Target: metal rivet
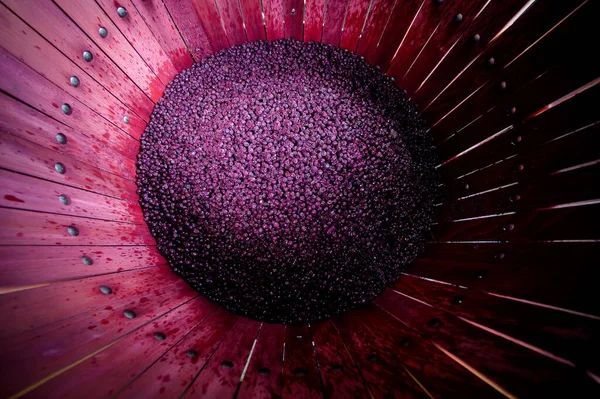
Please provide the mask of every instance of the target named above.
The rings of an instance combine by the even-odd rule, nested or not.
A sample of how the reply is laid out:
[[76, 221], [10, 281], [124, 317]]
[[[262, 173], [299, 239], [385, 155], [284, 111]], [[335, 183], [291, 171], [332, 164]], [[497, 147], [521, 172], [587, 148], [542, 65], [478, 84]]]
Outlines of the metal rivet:
[[517, 169], [518, 172], [520, 172], [524, 170], [524, 166], [523, 164], [519, 164], [516, 169]]
[[498, 253], [494, 256], [495, 258], [496, 259], [501, 260], [505, 258], [505, 254], [504, 252], [500, 252]]
[[66, 168], [65, 167], [62, 163], [58, 162], [55, 165], [55, 170], [60, 174], [64, 174], [66, 172]]
[[69, 235], [74, 236], [78, 236], [79, 234], [79, 230], [74, 226], [68, 226], [67, 230]]
[[495, 63], [495, 59], [492, 57], [491, 57], [487, 60], [487, 64], [490, 66], [493, 66]]
[[90, 257], [86, 256], [82, 256], [82, 261], [85, 265], [89, 265], [88, 266], [93, 264], [93, 260]]
[[197, 351], [193, 349], [190, 349], [186, 351], [186, 355], [191, 358], [196, 358], [198, 356], [198, 352]]
[[466, 182], [463, 186], [464, 190], [468, 190], [470, 189], [470, 185], [467, 183]]
[[474, 277], [479, 280], [480, 280], [484, 278], [485, 272], [483, 272], [478, 274]]
[[509, 198], [510, 202], [517, 202], [521, 200], [521, 196], [518, 194], [514, 194], [516, 195], [512, 196]]
[[131, 310], [125, 310], [124, 312], [124, 316], [130, 319], [134, 319], [137, 316], [135, 312]]
[[509, 231], [509, 232], [514, 230], [515, 226], [515, 225], [511, 223], [506, 225], [505, 225], [503, 229], [505, 230], [503, 231]]
[[72, 109], [70, 105], [65, 103], [66, 104], [62, 104], [61, 108], [62, 112], [66, 115], [70, 115], [72, 113]]
[[233, 368], [233, 363], [230, 361], [222, 361], [221, 364], [222, 368], [229, 369]]
[[60, 133], [59, 132], [56, 136], [56, 139], [59, 144], [66, 144], [67, 142], [67, 138], [64, 134]]
[[294, 375], [296, 376], [303, 377], [308, 375], [308, 370], [299, 368], [301, 369], [298, 369], [294, 370]]
[[452, 303], [456, 305], [462, 304], [464, 302], [465, 298], [464, 296], [459, 296], [461, 295], [457, 296], [453, 299]]
[[463, 15], [459, 13], [455, 15], [454, 21], [457, 23], [459, 23], [463, 21]]
[[512, 145], [516, 145], [522, 142], [522, 136], [518, 135], [520, 136], [516, 136], [511, 142]]
[[70, 84], [74, 87], [78, 87], [80, 85], [80, 81], [79, 81], [78, 77], [74, 76], [71, 76], [69, 80]]
[[118, 7], [117, 9], [117, 13], [119, 17], [124, 18], [127, 16], [127, 10], [123, 7]]
[[368, 355], [367, 354], [367, 359], [372, 362], [375, 362], [379, 360], [380, 358], [381, 357], [377, 354], [373, 353]]
[[108, 34], [108, 32], [106, 28], [104, 27], [100, 27], [98, 31], [99, 35], [103, 38], [106, 38]]
[[478, 244], [474, 244], [473, 247], [474, 250], [476, 250], [480, 247], [479, 246]]
[[412, 339], [408, 338], [403, 338], [400, 342], [399, 346], [400, 345], [402, 347], [409, 347], [412, 343]]
[[160, 332], [155, 332], [153, 335], [156, 340], [162, 341], [166, 339], [166, 335], [164, 333]]
[[294, 9], [295, 8], [291, 9], [291, 13], [293, 14], [297, 11]]
[[70, 204], [70, 200], [69, 197], [63, 194], [62, 194], [60, 195], [59, 196], [59, 201], [64, 205], [68, 205]]
[[481, 40], [481, 36], [479, 34], [475, 34], [472, 38], [472, 40], [476, 43], [477, 43]]
[[331, 370], [334, 371], [343, 371], [344, 368], [343, 365], [339, 364], [335, 364], [331, 366]]
[[108, 295], [112, 293], [112, 289], [110, 287], [106, 286], [100, 286], [100, 291], [104, 294]]
[[507, 116], [515, 115], [516, 113], [516, 107], [513, 107], [509, 108], [506, 112]]
[[501, 82], [500, 82], [499, 86], [501, 90], [502, 90], [506, 89], [507, 85], [508, 84], [504, 81], [503, 81]]
[[427, 325], [432, 328], [435, 328], [439, 326], [440, 324], [440, 320], [438, 318], [434, 318], [430, 320]]
[[270, 374], [270, 369], [265, 367], [261, 367], [263, 368], [259, 368], [258, 373], [262, 376], [266, 376]]
[[130, 122], [130, 118], [128, 116], [124, 116], [124, 117], [123, 119], [124, 123], [128, 124]]
[[87, 62], [91, 62], [93, 59], [93, 54], [89, 51], [84, 51], [83, 54], [83, 59]]

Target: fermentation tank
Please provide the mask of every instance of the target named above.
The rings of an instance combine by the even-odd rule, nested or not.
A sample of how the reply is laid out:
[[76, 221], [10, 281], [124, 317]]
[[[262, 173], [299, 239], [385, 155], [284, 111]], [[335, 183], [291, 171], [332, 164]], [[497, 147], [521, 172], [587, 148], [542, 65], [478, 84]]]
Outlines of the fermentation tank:
[[[598, 331], [600, 316], [596, 279], [600, 233], [599, 69], [597, 20], [598, 2], [588, 0], [33, 0], [0, 0], [0, 353], [0, 397], [239, 398], [371, 397], [376, 398], [599, 397]], [[159, 252], [140, 210], [135, 177], [139, 140], [165, 87], [179, 72], [221, 50], [250, 41], [288, 39], [320, 42], [354, 52], [392, 79], [427, 122], [435, 145], [441, 182], [436, 221], [431, 226], [422, 255], [371, 304], [312, 324], [272, 324], [237, 316], [202, 297], [173, 272]]]

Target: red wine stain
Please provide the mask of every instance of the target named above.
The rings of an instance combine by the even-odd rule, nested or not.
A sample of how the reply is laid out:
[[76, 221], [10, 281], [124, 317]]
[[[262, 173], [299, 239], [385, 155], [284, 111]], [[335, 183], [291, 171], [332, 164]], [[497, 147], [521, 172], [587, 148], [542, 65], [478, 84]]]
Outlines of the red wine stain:
[[22, 203], [26, 202], [12, 195], [5, 195], [4, 198], [5, 199], [9, 201], [17, 202]]

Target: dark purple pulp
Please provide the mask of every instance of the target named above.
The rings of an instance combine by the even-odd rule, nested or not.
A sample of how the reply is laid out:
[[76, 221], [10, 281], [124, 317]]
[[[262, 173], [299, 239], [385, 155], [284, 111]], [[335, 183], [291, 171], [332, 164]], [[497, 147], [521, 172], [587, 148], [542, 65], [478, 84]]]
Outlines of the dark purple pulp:
[[203, 295], [235, 313], [264, 321], [290, 323], [322, 319], [370, 301], [401, 276], [401, 270], [423, 250], [424, 235], [432, 222], [433, 199], [437, 184], [430, 139], [424, 122], [391, 81], [359, 57], [330, 46], [289, 41], [255, 42], [224, 50], [182, 72], [170, 84], [156, 108], [142, 138], [138, 164], [138, 184], [141, 204], [151, 231], [172, 268]]

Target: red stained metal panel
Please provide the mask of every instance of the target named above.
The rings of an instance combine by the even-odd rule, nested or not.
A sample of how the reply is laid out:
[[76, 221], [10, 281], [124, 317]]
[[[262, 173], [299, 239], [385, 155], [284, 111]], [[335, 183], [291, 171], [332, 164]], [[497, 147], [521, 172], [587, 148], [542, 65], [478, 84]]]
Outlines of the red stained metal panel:
[[[9, 54], [0, 49], [0, 87], [9, 94], [52, 117], [57, 120], [78, 130], [84, 130], [91, 136], [129, 157], [137, 152], [139, 146], [138, 141], [113, 125], [89, 108], [44, 78]], [[65, 115], [61, 108], [63, 104], [69, 105], [71, 112]]]
[[335, 46], [339, 46], [341, 36], [348, 3], [348, 0], [328, 0], [326, 3], [322, 38], [322, 42], [326, 44], [330, 44]]
[[316, 0], [307, 2], [306, 5], [304, 21], [304, 34], [303, 38], [305, 42], [312, 41], [320, 42], [322, 37], [324, 16], [325, 10], [326, 0]]
[[285, 336], [285, 326], [280, 324], [273, 324], [263, 323], [253, 350], [253, 354], [240, 387], [237, 398], [277, 398], [281, 397], [282, 384], [283, 352]]
[[[370, 397], [377, 398], [400, 397], [405, 398], [430, 398], [416, 380], [407, 371], [403, 365], [404, 360], [397, 348], [398, 343], [392, 341], [389, 336], [383, 335], [371, 328], [372, 323], [364, 324], [361, 316], [373, 310], [371, 306], [366, 312], [358, 310], [333, 317], [333, 321], [350, 353], [368, 386]], [[377, 313], [381, 317], [389, 317], [383, 313]], [[378, 320], [378, 324], [384, 320]]]
[[[162, 257], [155, 246], [32, 246], [21, 246], [17, 249], [7, 246], [0, 246], [0, 280], [4, 286], [22, 286], [69, 279], [89, 277], [104, 274], [120, 272], [157, 265], [163, 265], [167, 263]], [[87, 257], [93, 264], [84, 263], [83, 257]]]
[[[136, 8], [130, 0], [98, 0], [98, 4], [110, 18], [111, 24], [107, 21], [106, 23], [117, 27], [120, 32], [129, 43], [164, 84], [169, 83], [178, 72], [171, 60], [163, 50], [160, 44], [155, 37]], [[96, 20], [96, 24], [106, 28], [108, 31], [108, 35], [104, 40], [108, 39], [111, 34], [108, 26], [104, 26], [105, 20], [105, 16], [103, 15]], [[123, 18], [119, 17], [116, 11], [120, 7], [127, 9], [127, 15]], [[96, 31], [92, 37], [98, 37], [98, 32]], [[122, 40], [122, 37], [115, 36], [118, 40]]]
[[[561, 2], [538, 0], [513, 23], [497, 40], [493, 41], [463, 73], [437, 98], [439, 92], [435, 94], [436, 99], [424, 110], [423, 115], [433, 123], [440, 119], [479, 87], [485, 83], [523, 51], [583, 2], [581, 0], [570, 2]], [[495, 59], [492, 66], [489, 62], [490, 58]], [[466, 60], [467, 64], [472, 60]]]
[[371, 47], [365, 57], [371, 64], [379, 66], [385, 71], [388, 67], [395, 52], [408, 30], [413, 20], [419, 11], [421, 6], [426, 0], [397, 0], [381, 37], [375, 46]]
[[[203, 298], [198, 297], [175, 308], [171, 305], [168, 309], [163, 306], [159, 309], [161, 312], [141, 323], [135, 323], [138, 329], [128, 329], [128, 334], [116, 335], [118, 339], [110, 346], [56, 377], [32, 392], [28, 397], [43, 397], [50, 391], [61, 397], [70, 397], [74, 398], [90, 395], [90, 386], [98, 385], [93, 394], [97, 397], [131, 397], [128, 391], [122, 392], [127, 384], [138, 377], [150, 366], [160, 364], [161, 355], [167, 351], [207, 317], [216, 307]], [[158, 384], [158, 389], [151, 391], [151, 395], [145, 397], [160, 397], [160, 386], [170, 386], [169, 381], [178, 381], [177, 375], [163, 374], [160, 381], [156, 379], [152, 384]], [[191, 362], [184, 353], [179, 353], [177, 360]], [[165, 340], [159, 340], [153, 335], [158, 332], [165, 334]], [[177, 392], [181, 394], [185, 388], [178, 384]], [[182, 303], [182, 298], [177, 301], [171, 301], [178, 305]], [[131, 324], [138, 318], [127, 321]]]
[[214, 52], [217, 52], [223, 49], [229, 48], [232, 43], [228, 38], [227, 34], [224, 27], [215, 2], [212, 0], [191, 0], [194, 10], [200, 21], [203, 29]]
[[287, 39], [302, 40], [303, 36], [303, 23], [304, 5], [303, 0], [283, 0], [284, 33], [284, 37]]
[[390, 290], [386, 290], [374, 303], [396, 317], [399, 321], [416, 330], [433, 342], [497, 384], [502, 390], [518, 397], [534, 397], [550, 395], [565, 395], [586, 396], [599, 389], [597, 384], [583, 372], [571, 366], [542, 355], [509, 340], [472, 325], [450, 314]]
[[[106, 220], [139, 224], [145, 224], [140, 205], [79, 189], [27, 176], [4, 170], [0, 170], [0, 206], [4, 207], [74, 216], [94, 218]], [[59, 196], [65, 196], [69, 199], [67, 206], [59, 200]]]
[[215, 2], [217, 6], [219, 15], [224, 27], [231, 46], [236, 45], [240, 45], [246, 42], [247, 40], [239, 2], [238, 0], [216, 0]]
[[[437, 36], [444, 35], [444, 30], [448, 29], [455, 30], [464, 30], [464, 26], [469, 24], [471, 20], [481, 5], [481, 1], [471, 1], [466, 4], [457, 0], [451, 0], [439, 3], [435, 1], [425, 1], [420, 10], [412, 22], [410, 28], [397, 49], [389, 68], [386, 73], [395, 78], [399, 86], [404, 88], [403, 79], [405, 75], [411, 68], [423, 51], [425, 51], [430, 42], [438, 40]], [[456, 21], [458, 14], [460, 14], [461, 22]]]
[[350, 0], [348, 3], [343, 29], [340, 41], [340, 47], [353, 52], [356, 50], [360, 36], [363, 30], [367, 16], [367, 14], [371, 5], [371, 1], [359, 0]]
[[211, 397], [234, 397], [239, 384], [241, 376], [262, 323], [244, 318], [240, 318], [233, 327], [216, 350], [186, 393], [186, 397], [194, 398]]
[[[197, 294], [167, 267], [163, 266], [126, 273], [131, 278], [124, 278], [125, 274], [114, 274], [61, 283], [3, 295], [1, 316], [3, 320], [1, 332], [2, 336], [0, 371], [9, 383], [0, 385], [0, 394], [7, 397], [94, 353], [109, 344], [193, 298]], [[78, 381], [83, 382], [85, 376], [98, 378], [93, 367], [82, 373], [76, 368], [69, 370], [80, 376], [76, 379], [64, 373], [65, 380], [50, 380], [58, 382], [54, 389], [49, 385], [42, 385], [36, 394], [48, 396], [48, 392], [70, 392]], [[103, 294], [99, 289], [102, 284], [114, 289], [110, 295]], [[127, 308], [137, 313], [133, 320], [123, 316]], [[74, 391], [72, 397], [81, 397], [80, 393]], [[85, 384], [85, 392], [89, 392], [89, 385]], [[182, 319], [182, 312], [175, 317]], [[94, 357], [90, 357], [90, 362], [94, 364]]]
[[442, 31], [442, 35], [437, 35], [432, 39], [431, 44], [424, 50], [415, 66], [403, 80], [403, 85], [411, 94], [411, 100], [423, 109], [476, 57], [478, 57], [493, 38], [516, 14], [529, 0], [505, 0], [486, 2], [466, 27], [466, 30], [453, 28]]
[[[155, 35], [171, 58], [179, 71], [189, 68], [194, 61], [189, 56], [190, 52], [197, 61], [214, 53], [213, 49], [190, 0], [165, 0], [161, 2], [147, 2], [143, 0], [134, 0], [135, 4]], [[185, 42], [183, 44], [181, 36]]]
[[[0, 208], [0, 212], [4, 222], [3, 228], [0, 232], [0, 244], [5, 245], [121, 245], [125, 243], [132, 245], [155, 245], [154, 239], [145, 225], [140, 225], [69, 216], [57, 215], [37, 212]], [[79, 236], [72, 236], [68, 231], [68, 226], [73, 226], [79, 230]]]
[[[229, 332], [240, 318], [219, 308], [203, 320], [196, 320], [197, 324], [179, 340], [171, 341], [169, 347], [163, 347], [160, 359], [156, 359], [152, 365], [122, 391], [121, 397], [132, 398], [145, 398], [157, 396], [174, 397], [181, 397], [199, 373], [206, 368], [208, 362], [223, 342]], [[132, 373], [140, 374], [140, 367], [130, 366]], [[126, 378], [119, 377], [122, 382]], [[196, 315], [192, 314], [193, 319], [196, 319]]]
[[535, 240], [579, 240], [598, 239], [600, 222], [600, 206], [593, 204], [582, 206], [574, 206], [555, 209], [528, 211], [505, 215], [485, 217], [451, 222], [442, 222], [432, 226], [432, 236], [437, 240], [443, 241], [458, 240], [504, 240], [521, 242]]
[[[579, 164], [578, 160], [592, 160], [593, 156], [588, 153], [595, 148], [582, 150], [578, 142], [575, 147], [561, 146], [560, 142], [565, 139], [565, 143], [573, 142], [579, 134], [583, 134], [581, 141], [593, 140], [593, 135], [587, 131], [596, 131], [597, 126], [592, 126], [598, 121], [598, 117], [590, 108], [600, 100], [600, 86], [597, 85], [550, 109], [545, 112], [518, 125], [509, 131], [442, 166], [440, 170], [449, 187], [448, 191], [452, 191], [453, 186], [450, 179], [459, 177], [475, 170], [489, 166], [511, 156], [519, 155], [508, 160], [512, 162], [517, 162], [514, 169], [506, 169], [505, 173], [499, 172], [493, 181], [500, 182], [506, 180], [514, 181], [516, 175], [527, 176], [539, 168], [543, 170], [551, 165], [556, 165], [553, 171], [565, 167]], [[468, 176], [475, 178], [477, 174], [488, 173], [483, 170]], [[573, 135], [545, 144], [550, 141], [569, 134]], [[497, 187], [503, 184], [497, 184], [488, 187]], [[560, 151], [568, 148], [573, 150], [565, 151]], [[502, 167], [503, 162], [496, 167]], [[517, 166], [523, 164], [523, 169]], [[548, 154], [545, 159], [543, 154]], [[484, 182], [481, 186], [486, 187]], [[519, 135], [521, 139], [517, 142]]]
[[[573, 363], [580, 367], [597, 373], [598, 368], [593, 355], [600, 349], [593, 339], [597, 334], [600, 327], [599, 320], [501, 298], [475, 291], [463, 289], [450, 285], [431, 282], [417, 277], [404, 276], [391, 289], [398, 291], [458, 316], [474, 321], [514, 338], [530, 344]], [[532, 287], [531, 292], [542, 288], [539, 284]], [[494, 280], [496, 276], [489, 274], [485, 279]], [[572, 271], [563, 270], [562, 275], [569, 275]], [[520, 280], [523, 273], [517, 272]], [[507, 263], [505, 269], [511, 268]], [[556, 277], [560, 279], [560, 272]], [[566, 285], [562, 289], [569, 289]]]
[[283, 2], [276, 0], [263, 0], [264, 14], [267, 40], [271, 41], [285, 38], [284, 37], [284, 25]]
[[[77, 162], [69, 157], [47, 149], [25, 140], [0, 132], [0, 166], [6, 169], [83, 189], [136, 203], [138, 198], [135, 192], [136, 186], [134, 182], [106, 172], [89, 165]], [[65, 173], [61, 174], [56, 171], [56, 163], [61, 163], [65, 168]]]
[[315, 346], [321, 379], [323, 383], [323, 397], [330, 398], [368, 397], [369, 393], [358, 369], [346, 347], [342, 339], [331, 320], [319, 322], [315, 324], [311, 324], [310, 328]]
[[599, 244], [591, 242], [523, 242], [521, 243], [492, 243], [488, 244], [444, 243], [428, 244], [424, 255], [411, 268], [407, 269], [407, 273], [474, 289], [513, 297], [589, 314], [599, 315], [598, 305], [595, 299], [595, 280], [580, 277], [591, 273], [595, 266], [594, 254], [599, 248]]
[[249, 42], [262, 40], [266, 40], [266, 34], [265, 27], [263, 23], [262, 12], [262, 4], [261, 0], [240, 0], [240, 5], [242, 12], [247, 38]]
[[537, 209], [545, 209], [549, 207], [592, 200], [598, 201], [600, 197], [600, 185], [594, 183], [600, 174], [600, 163], [549, 176], [545, 176], [528, 181], [519, 181], [501, 188], [467, 198], [448, 200], [442, 205], [438, 220], [449, 220], [462, 219], [482, 215], [515, 211], [519, 212]]
[[[66, 155], [69, 159], [88, 164], [130, 180], [135, 179], [136, 167], [134, 158], [135, 152], [130, 150], [129, 159], [120, 154], [114, 149], [89, 136], [57, 121], [34, 109], [4, 94], [0, 94], [0, 129], [12, 135], [39, 145], [45, 148]], [[67, 140], [65, 144], [58, 144], [57, 139], [57, 134], [63, 134]], [[131, 150], [135, 149], [133, 144]]]
[[283, 383], [282, 398], [318, 398], [322, 397], [322, 389], [318, 370], [312, 343], [312, 337], [308, 325], [303, 324], [301, 325], [292, 325], [286, 326], [285, 337], [285, 344], [283, 366]]
[[[153, 71], [131, 45], [123, 35], [106, 15], [94, 0], [82, 0], [75, 2], [68, 0], [55, 0], [55, 2], [96, 44], [105, 54], [99, 53], [98, 58], [107, 56], [126, 73], [129, 77], [140, 88], [155, 102], [159, 100], [165, 88], [165, 84], [170, 80], [165, 65], [160, 68], [156, 67], [159, 71]], [[103, 26], [107, 28], [109, 35], [105, 38], [100, 37], [98, 29]], [[116, 6], [111, 17], [118, 17]], [[124, 18], [130, 18], [129, 14]], [[144, 45], [150, 47], [150, 43]]]
[[[146, 94], [108, 57], [101, 51], [99, 47], [82, 32], [55, 4], [48, 0], [37, 1], [31, 0], [22, 1], [16, 0], [8, 0], [3, 3], [9, 7], [42, 36], [80, 67], [128, 106], [141, 118], [147, 120], [151, 114], [154, 104]], [[90, 63], [83, 60], [83, 51], [90, 51], [94, 58]]]
[[[100, 84], [91, 78], [75, 64], [61, 53], [43, 38], [5, 7], [0, 7], [0, 22], [5, 30], [5, 34], [0, 39], [5, 50], [62, 89], [102, 116], [108, 121], [134, 137], [139, 137], [145, 128], [146, 121], [141, 119], [122, 103]], [[72, 75], [78, 79], [78, 86], [74, 87], [70, 82]], [[123, 115], [129, 115], [130, 121], [127, 125], [123, 120]]]
[[362, 32], [359, 37], [358, 45], [356, 49], [356, 53], [361, 56], [367, 56], [377, 46], [386, 26], [388, 20], [394, 8], [396, 0], [372, 0], [370, 9]]

